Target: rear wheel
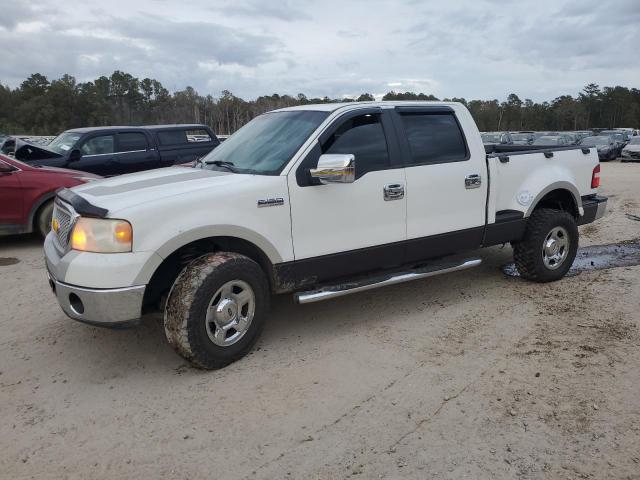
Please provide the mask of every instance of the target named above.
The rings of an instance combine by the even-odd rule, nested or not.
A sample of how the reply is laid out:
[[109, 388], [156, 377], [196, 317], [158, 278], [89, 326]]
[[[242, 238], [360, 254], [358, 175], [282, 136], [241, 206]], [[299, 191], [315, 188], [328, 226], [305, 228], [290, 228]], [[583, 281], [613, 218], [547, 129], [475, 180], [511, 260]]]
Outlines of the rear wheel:
[[51, 229], [51, 225], [53, 209], [53, 202], [52, 200], [45, 203], [38, 211], [36, 218], [35, 226], [38, 232], [42, 237], [46, 237]]
[[576, 222], [573, 216], [567, 212], [553, 209], [542, 208], [533, 212], [528, 222], [523, 239], [513, 245], [514, 249], [514, 260], [519, 273], [524, 278], [538, 282], [548, 282], [560, 279], [568, 272], [576, 256], [579, 236]]
[[219, 252], [206, 255], [195, 260], [182, 271], [173, 285], [166, 304], [164, 320], [165, 332], [168, 341], [178, 353], [197, 367], [208, 369], [220, 368], [239, 359], [248, 353], [260, 335], [269, 305], [269, 287], [265, 274], [257, 263], [242, 255], [230, 252]]

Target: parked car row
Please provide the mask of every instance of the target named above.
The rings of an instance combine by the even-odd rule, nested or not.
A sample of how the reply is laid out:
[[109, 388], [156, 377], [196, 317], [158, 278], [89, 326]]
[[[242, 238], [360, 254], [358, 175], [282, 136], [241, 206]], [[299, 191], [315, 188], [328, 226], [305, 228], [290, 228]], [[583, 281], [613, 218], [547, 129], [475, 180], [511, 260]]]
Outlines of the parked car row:
[[220, 142], [210, 128], [204, 125], [165, 125], [140, 127], [99, 127], [68, 130], [46, 143], [48, 139], [19, 136], [0, 135], [0, 230], [0, 235], [37, 232], [44, 236], [50, 231], [54, 196], [59, 189], [72, 187], [107, 176], [112, 176], [186, 163], [192, 163], [212, 151]]
[[483, 142], [488, 148], [496, 145], [507, 146], [537, 147], [541, 148], [550, 147], [577, 146], [593, 147], [597, 148], [600, 160], [613, 160], [619, 157], [626, 161], [640, 160], [640, 152], [638, 152], [640, 145], [639, 131], [631, 128], [619, 128], [615, 129], [600, 129], [576, 131], [553, 131], [535, 132], [531, 131], [513, 132], [481, 132]]

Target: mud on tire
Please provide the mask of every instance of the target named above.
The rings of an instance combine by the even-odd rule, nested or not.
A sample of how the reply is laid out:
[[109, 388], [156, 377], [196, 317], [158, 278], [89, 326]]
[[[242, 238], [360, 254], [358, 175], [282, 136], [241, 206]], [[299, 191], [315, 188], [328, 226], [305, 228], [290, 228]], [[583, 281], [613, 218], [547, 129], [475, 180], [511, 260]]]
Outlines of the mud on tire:
[[[270, 294], [268, 282], [263, 271], [257, 263], [242, 255], [231, 252], [217, 252], [200, 257], [192, 262], [179, 274], [168, 296], [164, 314], [164, 327], [167, 340], [177, 353], [199, 368], [214, 369], [223, 367], [239, 359], [248, 353], [260, 335], [269, 306]], [[238, 341], [227, 346], [216, 345], [211, 337], [211, 322], [207, 320], [207, 312], [216, 294], [230, 282], [248, 286], [253, 294], [253, 317], [243, 335]]]
[[[515, 264], [521, 277], [536, 282], [549, 282], [558, 280], [566, 274], [573, 263], [577, 252], [579, 236], [575, 219], [570, 213], [561, 210], [542, 208], [534, 211], [528, 221], [522, 240], [513, 244]], [[557, 267], [551, 268], [544, 263], [543, 249], [549, 234], [558, 227], [562, 228], [568, 235], [568, 244], [566, 256]]]

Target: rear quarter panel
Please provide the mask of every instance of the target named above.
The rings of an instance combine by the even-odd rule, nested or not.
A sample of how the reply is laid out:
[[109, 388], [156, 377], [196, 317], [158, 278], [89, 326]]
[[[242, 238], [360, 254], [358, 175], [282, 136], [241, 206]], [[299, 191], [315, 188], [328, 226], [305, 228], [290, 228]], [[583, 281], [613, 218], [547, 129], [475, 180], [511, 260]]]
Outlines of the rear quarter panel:
[[556, 151], [552, 158], [546, 158], [543, 153], [533, 153], [521, 155], [510, 155], [508, 163], [502, 163], [497, 157], [489, 157], [488, 162], [491, 180], [489, 209], [488, 214], [488, 223], [495, 223], [495, 212], [503, 210], [514, 210], [523, 212], [525, 216], [529, 216], [537, 203], [546, 193], [555, 189], [565, 189], [571, 192], [582, 215], [581, 196], [596, 193], [596, 189], [591, 189], [591, 180], [594, 167], [599, 164], [598, 156], [595, 149], [590, 149], [589, 153], [585, 154], [579, 149]]

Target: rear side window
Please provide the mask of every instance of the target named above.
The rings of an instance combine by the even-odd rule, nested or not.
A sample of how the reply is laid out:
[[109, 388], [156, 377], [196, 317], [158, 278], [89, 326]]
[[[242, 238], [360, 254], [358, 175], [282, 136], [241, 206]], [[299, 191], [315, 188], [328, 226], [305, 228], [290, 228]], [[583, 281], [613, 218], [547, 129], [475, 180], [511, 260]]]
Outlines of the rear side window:
[[331, 154], [353, 154], [355, 158], [356, 172], [358, 178], [367, 172], [381, 170], [389, 167], [389, 157], [385, 135], [379, 116], [380, 115], [368, 114], [355, 117], [344, 122], [323, 146], [322, 153]]
[[212, 138], [206, 130], [202, 129], [193, 129], [195, 130], [190, 130], [186, 132], [187, 140], [189, 143], [202, 142], [211, 142]]
[[168, 145], [187, 144], [187, 134], [185, 130], [162, 130], [157, 132], [158, 139], [161, 145]]
[[438, 114], [418, 113], [401, 115], [410, 150], [410, 158], [408, 163], [412, 165], [421, 164], [430, 164], [463, 161], [468, 158], [467, 147], [461, 130], [453, 113]]
[[146, 135], [144, 133], [136, 132], [130, 132], [126, 133], [122, 133], [118, 134], [118, 152], [128, 152], [133, 151], [146, 150], [148, 146], [147, 141]]

